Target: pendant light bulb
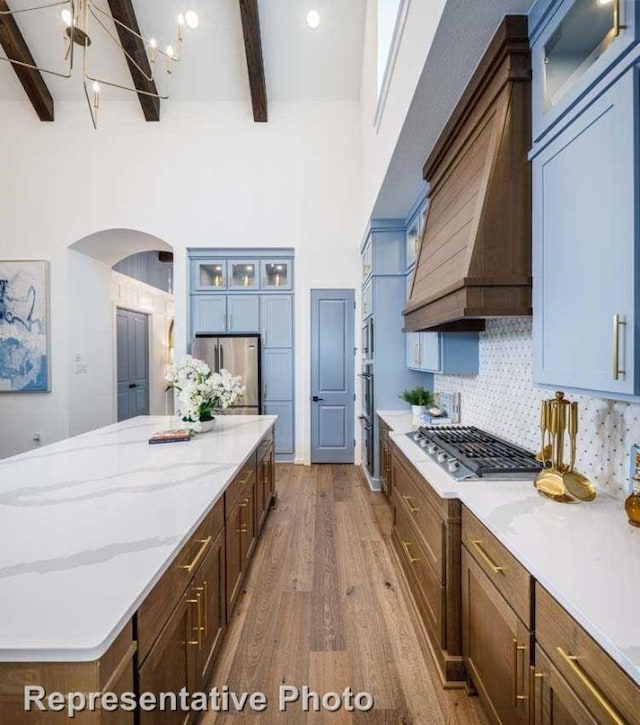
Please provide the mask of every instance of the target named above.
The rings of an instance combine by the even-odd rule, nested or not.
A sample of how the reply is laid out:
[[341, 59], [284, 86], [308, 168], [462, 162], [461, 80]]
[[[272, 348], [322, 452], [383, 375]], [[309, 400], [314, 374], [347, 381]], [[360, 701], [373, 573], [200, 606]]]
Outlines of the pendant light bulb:
[[98, 95], [100, 92], [100, 84], [96, 81], [94, 81], [92, 87], [95, 94]]
[[177, 22], [179, 26], [184, 26], [185, 24], [185, 17], [181, 12], [177, 17]]
[[307, 23], [309, 27], [313, 30], [317, 29], [320, 24], [320, 13], [316, 10], [310, 10], [307, 15]]
[[185, 13], [184, 18], [187, 25], [191, 30], [197, 29], [199, 25], [199, 16], [194, 10], [190, 10]]
[[172, 46], [170, 45], [168, 45], [165, 52], [166, 52], [166, 54], [169, 58], [173, 58], [174, 56], [174, 50]]
[[61, 11], [60, 15], [62, 20], [64, 24], [67, 28], [71, 27], [73, 23], [73, 17], [71, 12], [67, 7]]

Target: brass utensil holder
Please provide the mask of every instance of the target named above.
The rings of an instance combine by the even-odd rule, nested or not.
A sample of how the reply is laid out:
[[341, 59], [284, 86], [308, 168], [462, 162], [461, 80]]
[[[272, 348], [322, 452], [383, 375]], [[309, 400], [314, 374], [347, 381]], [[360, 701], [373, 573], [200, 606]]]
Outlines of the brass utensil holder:
[[[542, 437], [541, 451], [535, 457], [545, 466], [535, 478], [535, 487], [541, 495], [562, 503], [574, 503], [594, 500], [596, 496], [595, 487], [587, 478], [575, 470], [577, 431], [578, 433], [578, 403], [564, 400], [564, 392], [558, 391], [552, 399], [542, 401], [541, 406], [540, 426]], [[564, 464], [565, 434], [569, 437], [569, 464]]]

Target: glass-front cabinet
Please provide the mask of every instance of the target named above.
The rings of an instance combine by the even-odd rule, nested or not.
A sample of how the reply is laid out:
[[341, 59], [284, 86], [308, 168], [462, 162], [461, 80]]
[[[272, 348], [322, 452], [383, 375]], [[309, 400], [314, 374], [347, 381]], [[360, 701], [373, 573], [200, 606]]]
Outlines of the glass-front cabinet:
[[227, 263], [229, 268], [229, 288], [242, 290], [257, 289], [259, 285], [258, 268], [258, 262], [254, 260], [231, 260]]
[[533, 123], [534, 139], [538, 140], [567, 111], [588, 92], [637, 40], [636, 23], [638, 3], [631, 0], [538, 0], [530, 16], [533, 71]]
[[261, 288], [264, 290], [272, 290], [276, 291], [281, 290], [291, 289], [292, 285], [290, 261], [285, 259], [275, 260], [263, 260], [261, 264], [262, 269], [261, 276]]
[[204, 261], [200, 260], [195, 260], [193, 268], [193, 273], [194, 277], [193, 282], [194, 289], [204, 291], [208, 290], [217, 291], [223, 290], [227, 288], [227, 265], [225, 261], [219, 260]]

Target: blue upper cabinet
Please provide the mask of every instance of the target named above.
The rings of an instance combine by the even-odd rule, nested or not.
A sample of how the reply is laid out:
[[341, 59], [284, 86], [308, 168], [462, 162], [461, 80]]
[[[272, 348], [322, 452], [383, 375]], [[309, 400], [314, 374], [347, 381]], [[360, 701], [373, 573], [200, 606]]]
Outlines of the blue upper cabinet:
[[227, 301], [225, 295], [192, 295], [191, 299], [192, 307], [192, 323], [193, 333], [205, 332], [216, 333], [227, 333]]
[[363, 282], [371, 275], [388, 275], [405, 274], [405, 234], [404, 221], [395, 219], [385, 219], [383, 220], [371, 220], [368, 231], [361, 249]]
[[259, 318], [259, 295], [229, 295], [227, 298], [227, 329], [229, 333], [257, 333], [260, 331]]
[[264, 291], [275, 291], [290, 290], [292, 287], [292, 267], [290, 259], [272, 259], [268, 260], [262, 260], [261, 265], [261, 289]]
[[287, 348], [293, 346], [293, 319], [292, 315], [293, 303], [291, 295], [270, 295], [260, 297], [262, 346], [269, 348]]
[[247, 291], [259, 289], [259, 261], [248, 259], [239, 259], [237, 260], [228, 260], [227, 265], [227, 269], [229, 277], [228, 282], [228, 286], [230, 290], [238, 290]]
[[223, 291], [227, 289], [227, 263], [223, 260], [193, 259], [191, 263], [192, 279], [192, 290], [197, 291]]
[[407, 333], [407, 365], [410, 369], [441, 374], [477, 374], [479, 370], [479, 338], [477, 332], [446, 333], [428, 332]]
[[638, 113], [638, 71], [632, 67], [533, 160], [534, 310], [534, 382], [595, 391], [616, 397], [639, 394], [639, 385], [635, 301], [639, 290], [637, 249], [638, 184], [637, 173], [639, 142]]
[[530, 12], [529, 23], [532, 52], [533, 80], [533, 138], [536, 143], [566, 115], [638, 41], [638, 3], [633, 0], [538, 0]]

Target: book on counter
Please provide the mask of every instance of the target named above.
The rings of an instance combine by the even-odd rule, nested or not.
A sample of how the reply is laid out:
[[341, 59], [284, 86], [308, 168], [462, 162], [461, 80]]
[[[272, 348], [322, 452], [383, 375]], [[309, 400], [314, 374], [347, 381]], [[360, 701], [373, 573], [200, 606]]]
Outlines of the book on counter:
[[174, 429], [172, 430], [161, 431], [153, 434], [149, 440], [149, 444], [153, 444], [177, 442], [187, 441], [191, 439], [193, 431], [185, 429]]

